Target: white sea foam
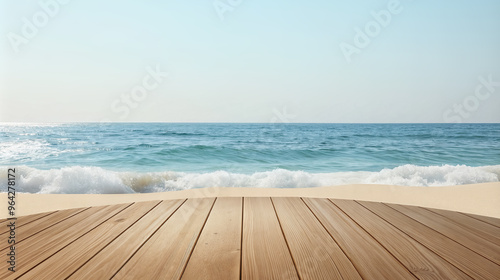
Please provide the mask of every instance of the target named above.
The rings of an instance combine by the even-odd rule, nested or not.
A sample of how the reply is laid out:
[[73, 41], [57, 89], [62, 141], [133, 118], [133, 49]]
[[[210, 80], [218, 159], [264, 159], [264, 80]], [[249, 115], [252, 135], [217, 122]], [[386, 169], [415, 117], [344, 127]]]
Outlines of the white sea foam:
[[27, 158], [33, 160], [43, 159], [51, 155], [56, 155], [60, 153], [57, 149], [51, 148], [49, 143], [44, 140], [40, 140], [26, 140], [22, 141], [6, 142], [0, 143], [0, 162], [7, 162], [20, 159]]
[[[500, 165], [490, 166], [473, 167], [462, 165], [424, 166], [405, 165], [390, 169], [385, 169], [378, 172], [347, 172], [325, 173], [310, 173], [302, 171], [292, 171], [281, 169], [250, 174], [231, 173], [226, 171], [218, 171], [207, 173], [187, 173], [170, 171], [149, 173], [125, 172], [110, 171], [99, 167], [82, 167], [78, 166], [47, 170], [42, 170], [24, 166], [16, 168], [17, 178], [17, 190], [21, 192], [36, 193], [66, 193], [70, 194], [85, 193], [135, 193], [169, 191], [218, 186], [223, 187], [295, 188], [300, 188], [352, 184], [382, 184], [412, 186], [439, 186], [456, 185], [489, 182], [498, 182], [500, 177]], [[6, 191], [6, 170], [1, 170], [0, 179], [0, 186], [2, 191]]]
[[[40, 139], [29, 140], [6, 142], [0, 142], [0, 164], [2, 163], [25, 159], [28, 159], [34, 161], [38, 160], [42, 160], [51, 157], [56, 157], [62, 154], [75, 154], [80, 153], [85, 151], [82, 149], [63, 149], [65, 150], [58, 149], [45, 140]], [[87, 142], [81, 141], [76, 141], [69, 144], [76, 146], [82, 146]], [[69, 139], [60, 138], [61, 141]]]

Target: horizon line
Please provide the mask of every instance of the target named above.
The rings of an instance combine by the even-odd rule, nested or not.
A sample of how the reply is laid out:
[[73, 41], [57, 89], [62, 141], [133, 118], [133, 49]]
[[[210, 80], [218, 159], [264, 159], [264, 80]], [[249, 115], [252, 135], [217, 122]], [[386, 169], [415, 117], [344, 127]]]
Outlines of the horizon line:
[[0, 121], [0, 124], [100, 124], [138, 124], [142, 123], [149, 124], [155, 123], [176, 124], [277, 124], [281, 125], [294, 124], [500, 124], [500, 122], [462, 122], [458, 123], [446, 122], [179, 122], [157, 121], [108, 121], [104, 122], [96, 121], [83, 121], [61, 122], [29, 122], [7, 121]]

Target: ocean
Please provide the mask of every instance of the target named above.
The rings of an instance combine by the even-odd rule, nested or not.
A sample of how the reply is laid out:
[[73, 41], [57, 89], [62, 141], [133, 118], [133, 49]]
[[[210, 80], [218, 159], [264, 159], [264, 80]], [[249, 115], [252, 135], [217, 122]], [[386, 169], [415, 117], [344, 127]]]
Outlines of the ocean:
[[31, 193], [133, 193], [171, 191], [214, 186], [227, 187], [293, 188], [353, 184], [385, 184], [421, 187], [454, 185], [500, 181], [500, 124], [299, 124], [277, 123], [266, 124], [200, 123], [86, 123], [30, 124], [2, 123], [0, 128], [0, 186], [5, 193], [7, 182], [7, 168], [17, 168], [17, 191]]

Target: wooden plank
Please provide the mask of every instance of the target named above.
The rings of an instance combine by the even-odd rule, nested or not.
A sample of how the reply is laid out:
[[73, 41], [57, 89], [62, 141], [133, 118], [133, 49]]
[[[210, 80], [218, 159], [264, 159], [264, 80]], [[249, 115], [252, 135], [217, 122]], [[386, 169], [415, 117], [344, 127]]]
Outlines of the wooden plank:
[[70, 275], [76, 270], [117, 237], [123, 233], [127, 234], [126, 230], [140, 219], [161, 202], [159, 201], [149, 201], [145, 202], [139, 202], [134, 204], [110, 219], [103, 223], [87, 234], [78, 239], [58, 252], [54, 255], [44, 260], [40, 260], [41, 263], [23, 275], [23, 279], [64, 279]]
[[463, 213], [468, 216], [484, 222], [492, 225], [498, 227], [500, 227], [500, 219], [491, 217], [476, 215], [467, 213]]
[[291, 256], [270, 198], [244, 198], [243, 227], [242, 250], [241, 279], [299, 279]]
[[304, 201], [336, 242], [351, 261], [363, 279], [417, 279], [408, 270], [383, 247], [358, 225], [341, 211], [327, 199], [307, 198], [303, 198]]
[[[346, 279], [360, 278], [373, 279], [405, 279], [414, 278], [409, 272], [422, 279], [493, 279], [500, 274], [500, 265], [486, 258], [500, 254], [498, 227], [467, 215], [448, 211], [376, 203], [313, 199], [287, 198], [212, 198], [196, 199], [162, 202], [155, 207], [149, 202], [88, 208], [82, 212], [74, 209], [29, 218], [18, 224], [16, 252], [18, 256], [17, 273], [7, 271], [8, 264], [0, 263], [0, 279], [59, 279], [68, 277], [74, 279], [135, 279], [218, 279], [299, 279], [335, 279], [335, 274]], [[8, 250], [2, 249], [0, 254], [6, 254]]]
[[439, 255], [472, 277], [479, 279], [497, 279], [497, 276], [500, 275], [500, 266], [485, 258], [471, 250], [459, 244], [445, 236], [395, 210], [388, 206], [381, 203], [367, 202], [358, 202], [374, 213], [425, 246]]
[[[55, 212], [48, 212], [30, 215], [18, 217], [16, 221], [16, 228], [19, 228], [28, 224], [32, 222], [40, 219], [55, 213], [58, 211], [53, 211]], [[0, 234], [3, 234], [9, 231], [4, 225], [0, 225], [2, 226], [0, 232]]]
[[[11, 279], [24, 273], [38, 264], [40, 259], [44, 259], [55, 253], [91, 230], [100, 224], [118, 213], [129, 205], [108, 205], [110, 206], [94, 207], [81, 213], [63, 221], [44, 231], [36, 235], [36, 238], [29, 238], [16, 245], [16, 256], [22, 256], [22, 260], [18, 258], [18, 265], [16, 265], [16, 272], [12, 273], [7, 270], [7, 262], [0, 262], [0, 279]], [[1, 250], [0, 254], [7, 254], [7, 250]]]
[[185, 269], [182, 279], [239, 279], [240, 275], [241, 234], [242, 222], [242, 198], [218, 198], [211, 212]]
[[473, 279], [429, 249], [408, 236], [398, 229], [356, 202], [345, 200], [329, 200], [334, 204], [351, 218], [374, 238], [402, 263], [404, 266], [420, 279]]
[[488, 241], [478, 236], [473, 232], [461, 227], [441, 216], [432, 212], [427, 211], [418, 207], [392, 204], [388, 206], [423, 224], [457, 242], [488, 259], [500, 265], [500, 244], [496, 244]]
[[462, 213], [458, 212], [450, 211], [436, 209], [422, 208], [428, 210], [426, 211], [431, 211], [447, 218], [453, 222], [461, 226], [466, 228], [471, 231], [475, 234], [493, 243], [500, 244], [500, 228], [494, 226], [484, 222], [468, 216]]
[[126, 233], [121, 235], [113, 241], [70, 276], [69, 279], [110, 279], [156, 231], [179, 207], [185, 200], [168, 200], [163, 202], [127, 230]]
[[300, 198], [272, 198], [273, 203], [286, 240], [295, 263], [296, 267], [301, 279], [361, 279], [360, 275], [351, 262], [341, 249], [305, 204]]
[[[22, 228], [16, 229], [16, 243], [18, 244], [26, 239], [31, 237], [41, 232], [50, 228], [60, 222], [75, 215], [84, 211], [89, 208], [80, 208], [76, 209], [71, 209], [57, 212], [52, 215], [46, 216], [23, 226]], [[6, 240], [9, 233], [5, 233], [0, 235], [0, 240]], [[2, 250], [8, 247], [8, 244], [3, 244]]]
[[132, 257], [119, 271], [114, 277], [118, 279], [179, 279], [182, 274], [188, 259], [203, 227], [214, 202], [214, 198], [199, 198], [197, 199], [188, 199], [160, 228]]

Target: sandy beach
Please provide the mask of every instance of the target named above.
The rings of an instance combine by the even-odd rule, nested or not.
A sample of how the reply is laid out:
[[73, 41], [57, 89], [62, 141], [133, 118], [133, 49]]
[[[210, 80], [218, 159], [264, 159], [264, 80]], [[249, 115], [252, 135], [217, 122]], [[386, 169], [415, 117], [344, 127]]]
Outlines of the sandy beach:
[[[170, 192], [138, 194], [36, 194], [18, 193], [16, 197], [16, 215], [21, 216], [57, 210], [144, 201], [190, 198], [223, 197], [297, 197], [328, 198], [380, 202], [426, 207], [474, 214], [492, 217], [500, 218], [500, 182], [440, 187], [416, 187], [381, 185], [353, 185], [307, 188], [280, 189], [276, 188], [207, 188]], [[0, 200], [3, 205], [7, 205], [7, 193], [0, 193]], [[0, 218], [7, 218], [7, 211], [2, 211]]]

